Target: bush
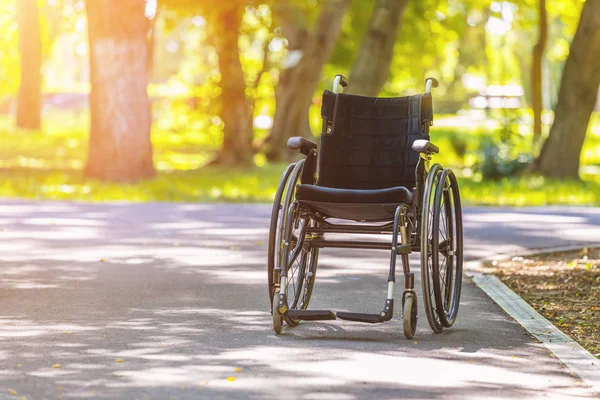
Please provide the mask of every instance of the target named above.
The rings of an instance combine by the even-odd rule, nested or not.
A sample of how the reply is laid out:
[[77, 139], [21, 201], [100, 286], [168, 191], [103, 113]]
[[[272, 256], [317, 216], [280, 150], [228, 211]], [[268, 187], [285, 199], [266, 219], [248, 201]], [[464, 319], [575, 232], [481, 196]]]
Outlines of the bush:
[[480, 160], [475, 166], [475, 170], [481, 174], [483, 179], [497, 180], [506, 177], [510, 177], [518, 175], [522, 172], [527, 169], [529, 165], [534, 161], [530, 154], [521, 153], [516, 157], [510, 157], [510, 150], [504, 145], [500, 145], [492, 143], [485, 144], [481, 153]]

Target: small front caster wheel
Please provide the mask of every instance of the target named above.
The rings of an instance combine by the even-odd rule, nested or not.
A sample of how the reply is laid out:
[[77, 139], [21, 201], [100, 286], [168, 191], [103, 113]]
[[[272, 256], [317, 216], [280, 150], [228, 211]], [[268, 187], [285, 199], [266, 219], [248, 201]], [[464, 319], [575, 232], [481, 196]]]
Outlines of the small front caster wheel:
[[283, 317], [279, 311], [278, 300], [279, 302], [279, 290], [276, 290], [273, 296], [272, 302], [273, 306], [272, 316], [273, 318], [273, 328], [274, 332], [278, 335], [282, 333]]
[[416, 297], [414, 293], [409, 292], [405, 294], [403, 305], [403, 326], [404, 334], [407, 339], [412, 339], [416, 331], [417, 321], [417, 301]]

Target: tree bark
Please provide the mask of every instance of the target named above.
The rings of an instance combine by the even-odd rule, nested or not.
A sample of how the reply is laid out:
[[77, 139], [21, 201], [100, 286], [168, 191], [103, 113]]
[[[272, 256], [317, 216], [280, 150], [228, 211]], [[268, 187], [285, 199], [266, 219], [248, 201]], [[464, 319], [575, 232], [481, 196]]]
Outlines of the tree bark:
[[41, 115], [42, 99], [41, 88], [42, 80], [40, 71], [42, 55], [38, 5], [36, 0], [19, 0], [17, 3], [19, 34], [19, 43], [21, 58], [21, 80], [20, 89], [18, 97], [16, 119], [16, 126], [25, 129], [40, 129], [41, 125]]
[[383, 87], [389, 75], [394, 52], [394, 48], [404, 12], [410, 0], [377, 0], [365, 36], [362, 41], [360, 48], [349, 75], [347, 93], [369, 96], [377, 96]]
[[600, 52], [600, 0], [588, 0], [584, 3], [578, 27], [570, 47], [570, 52], [564, 67], [555, 113], [555, 120], [536, 164], [538, 171], [546, 176], [554, 178], [578, 178], [581, 152], [590, 118], [597, 99], [600, 82], [600, 70], [597, 59]]
[[215, 158], [208, 164], [235, 165], [253, 165], [253, 151], [252, 147], [253, 133], [253, 125], [251, 108], [246, 97], [246, 88], [245, 77], [241, 62], [238, 41], [239, 31], [245, 7], [232, 5], [225, 7], [217, 17], [218, 32], [214, 33], [214, 38], [221, 78], [219, 85], [221, 89], [220, 101], [221, 101], [220, 117], [224, 124], [224, 135], [223, 146]]
[[533, 136], [534, 146], [542, 135], [543, 90], [542, 89], [543, 81], [542, 62], [547, 40], [548, 32], [547, 23], [546, 0], [539, 0], [539, 37], [537, 42], [533, 49], [532, 56], [531, 78], [532, 92], [532, 107], [534, 119]]
[[91, 127], [88, 159], [85, 171], [86, 176], [103, 180], [112, 181], [130, 182], [153, 177], [155, 173], [152, 157], [152, 147], [150, 139], [151, 119], [150, 103], [147, 92], [148, 74], [148, 44], [147, 35], [149, 22], [144, 13], [145, 0], [87, 0], [88, 29], [90, 46], [91, 91], [90, 103], [91, 111]]
[[159, 16], [158, 9], [153, 17], [149, 22], [148, 43], [147, 51], [148, 55], [147, 56], [148, 80], [152, 82], [154, 71], [154, 60], [155, 48], [157, 44], [156, 42], [157, 36], [156, 26], [156, 22]]
[[286, 146], [286, 139], [292, 136], [313, 137], [310, 129], [308, 112], [315, 92], [317, 88], [323, 67], [331, 55], [341, 31], [343, 18], [350, 4], [350, 0], [330, 0], [325, 3], [317, 20], [312, 33], [305, 27], [288, 22], [284, 23], [283, 27], [284, 33], [288, 41], [288, 56], [279, 77], [279, 81], [275, 90], [276, 108], [273, 125], [270, 134], [262, 145], [266, 156], [269, 161], [278, 161], [290, 158], [291, 154]]

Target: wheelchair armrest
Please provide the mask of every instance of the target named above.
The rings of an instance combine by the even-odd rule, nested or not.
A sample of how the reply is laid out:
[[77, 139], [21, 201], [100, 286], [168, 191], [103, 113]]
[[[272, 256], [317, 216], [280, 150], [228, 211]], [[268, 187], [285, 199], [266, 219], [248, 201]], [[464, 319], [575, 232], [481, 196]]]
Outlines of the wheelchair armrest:
[[412, 146], [413, 150], [419, 153], [425, 153], [428, 155], [434, 154], [438, 154], [439, 152], [439, 147], [433, 144], [428, 140], [420, 139], [422, 140], [415, 140]]
[[295, 150], [299, 150], [303, 154], [308, 156], [313, 149], [317, 149], [317, 144], [314, 142], [303, 137], [292, 137], [288, 139], [287, 145], [289, 149]]

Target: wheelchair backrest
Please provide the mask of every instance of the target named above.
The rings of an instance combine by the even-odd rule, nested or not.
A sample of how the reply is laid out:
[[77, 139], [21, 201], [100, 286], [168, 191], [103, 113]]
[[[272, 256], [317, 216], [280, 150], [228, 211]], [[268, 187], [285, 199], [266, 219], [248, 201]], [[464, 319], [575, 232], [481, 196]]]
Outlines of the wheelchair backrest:
[[412, 143], [418, 139], [429, 139], [429, 126], [433, 118], [432, 99], [429, 93], [405, 97], [391, 98], [376, 98], [344, 94], [335, 94], [327, 90], [323, 94], [321, 114], [326, 132], [321, 133], [321, 144], [319, 154], [319, 172], [317, 184], [321, 186], [350, 189], [377, 189], [398, 186], [404, 186], [411, 189], [416, 185], [415, 170], [420, 156], [412, 150]]

